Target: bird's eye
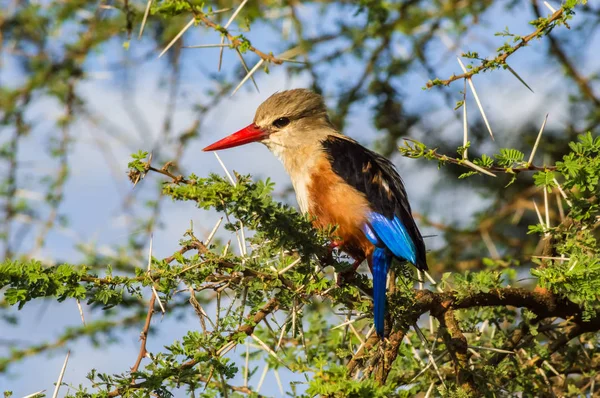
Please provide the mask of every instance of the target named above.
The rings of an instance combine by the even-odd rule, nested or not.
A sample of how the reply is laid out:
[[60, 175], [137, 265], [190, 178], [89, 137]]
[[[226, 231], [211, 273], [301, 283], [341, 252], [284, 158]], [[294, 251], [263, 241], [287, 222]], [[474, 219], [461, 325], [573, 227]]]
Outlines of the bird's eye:
[[290, 122], [289, 118], [285, 117], [282, 117], [277, 119], [272, 123], [274, 127], [281, 128], [282, 128], [289, 124]]

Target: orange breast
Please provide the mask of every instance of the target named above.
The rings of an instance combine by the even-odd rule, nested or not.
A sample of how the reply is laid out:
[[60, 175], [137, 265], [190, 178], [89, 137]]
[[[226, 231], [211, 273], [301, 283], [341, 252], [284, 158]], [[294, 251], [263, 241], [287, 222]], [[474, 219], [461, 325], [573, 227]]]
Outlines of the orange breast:
[[334, 173], [327, 158], [318, 162], [313, 169], [308, 187], [309, 203], [308, 213], [317, 218], [314, 223], [316, 227], [322, 228], [331, 225], [337, 225], [338, 229], [333, 233], [342, 240], [342, 249], [356, 259], [362, 257], [369, 257], [373, 250], [373, 246], [364, 235], [361, 228], [366, 221], [366, 215], [369, 209], [369, 205], [364, 195], [349, 185], [340, 177]]

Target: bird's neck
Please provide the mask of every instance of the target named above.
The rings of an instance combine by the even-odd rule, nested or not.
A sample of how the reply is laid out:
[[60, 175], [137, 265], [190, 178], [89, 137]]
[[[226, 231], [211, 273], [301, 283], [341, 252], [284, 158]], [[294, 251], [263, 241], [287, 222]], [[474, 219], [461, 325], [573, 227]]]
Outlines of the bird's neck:
[[308, 212], [310, 199], [308, 193], [308, 188], [316, 165], [325, 155], [323, 150], [322, 143], [329, 135], [340, 135], [334, 129], [321, 129], [308, 133], [289, 134], [279, 136], [273, 133], [266, 144], [274, 155], [281, 161], [290, 177], [295, 190], [300, 210], [304, 213]]

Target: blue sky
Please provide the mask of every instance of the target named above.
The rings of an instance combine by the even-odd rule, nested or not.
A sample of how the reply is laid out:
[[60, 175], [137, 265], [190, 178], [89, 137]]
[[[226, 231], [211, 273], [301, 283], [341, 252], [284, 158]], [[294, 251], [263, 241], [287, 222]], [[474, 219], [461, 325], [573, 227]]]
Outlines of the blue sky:
[[[78, 120], [69, 130], [74, 140], [70, 158], [72, 171], [61, 210], [69, 218], [69, 226], [50, 233], [46, 246], [36, 256], [50, 262], [58, 260], [76, 261], [81, 258], [77, 245], [93, 245], [106, 253], [116, 244], [129, 238], [131, 221], [123, 212], [123, 199], [133, 190], [125, 175], [130, 152], [158, 147], [164, 159], [173, 154], [173, 143], [158, 140], [166, 110], [167, 94], [159, 79], [166, 76], [165, 59], [153, 59], [136, 65], [129, 77], [128, 97], [124, 99], [124, 78], [109, 67], [129, 56], [133, 58], [152, 49], [146, 40], [133, 40], [127, 54], [120, 43], [114, 42], [87, 63], [87, 71], [93, 77], [79, 86], [78, 93], [86, 99], [88, 107], [119, 128], [111, 136], [87, 120]], [[532, 94], [507, 72], [500, 71], [477, 76], [475, 83], [497, 139], [485, 146], [491, 152], [514, 143], [525, 120], [531, 117], [541, 123], [545, 114], [550, 112], [549, 125], [560, 127], [570, 118], [567, 102], [568, 83], [563, 80], [559, 64], [544, 57], [545, 45], [537, 42], [510, 58], [511, 64], [536, 92]], [[17, 397], [45, 389], [51, 392], [68, 348], [72, 350], [64, 381], [72, 385], [85, 384], [85, 374], [93, 367], [99, 371], [119, 373], [128, 370], [137, 356], [139, 330], [134, 329], [118, 335], [119, 343], [95, 347], [87, 340], [70, 343], [57, 350], [21, 361], [0, 377], [0, 391], [12, 390]], [[233, 98], [227, 99], [209, 114], [202, 126], [202, 137], [187, 148], [180, 164], [185, 170], [200, 175], [222, 171], [213, 154], [200, 152], [202, 147], [250, 123], [256, 107], [273, 92], [307, 85], [310, 79], [304, 75], [289, 78], [281, 67], [272, 66], [270, 74], [257, 74], [258, 94], [249, 82]], [[475, 195], [464, 197], [466, 191], [457, 190], [450, 195], [432, 189], [438, 181], [435, 168], [418, 161], [396, 157], [395, 162], [404, 178], [414, 211], [427, 212], [433, 220], [454, 223], [469, 223], [471, 214], [485, 206], [485, 200]], [[52, 126], [63, 111], [47, 98], [38, 98], [30, 116], [40, 121], [33, 133], [26, 138], [19, 154], [19, 161], [26, 165], [19, 176], [21, 193], [43, 208], [42, 200], [36, 199], [42, 191], [38, 179], [41, 174], [58, 166], [46, 153], [49, 137], [56, 134]], [[19, 348], [44, 341], [53, 342], [65, 327], [79, 325], [81, 321], [74, 301], [61, 303], [31, 303], [18, 313], [19, 323], [15, 326], [2, 325], [2, 340], [17, 340]], [[462, 127], [453, 110], [448, 108], [437, 91], [425, 91], [421, 89], [430, 77], [422, 71], [415, 71], [406, 78], [402, 87], [409, 111], [427, 110], [424, 123], [440, 128], [436, 137], [423, 137], [424, 142], [433, 145], [440, 140], [461, 140]], [[203, 89], [211, 85], [198, 71], [202, 69], [215, 70], [218, 49], [189, 50], [185, 51], [178, 109], [173, 116], [173, 133], [188, 128], [195, 115], [188, 104], [204, 99]], [[189, 203], [175, 203], [165, 200], [162, 216], [164, 228], [154, 231], [154, 257], [168, 256], [178, 248], [178, 241], [192, 220], [199, 236], [214, 225], [219, 215], [199, 210]], [[505, 40], [492, 35], [507, 26], [515, 33], [529, 33], [532, 28], [526, 23], [531, 17], [529, 9], [516, 7], [511, 13], [497, 6], [469, 34], [460, 48], [488, 55]], [[279, 193], [290, 183], [280, 163], [261, 145], [255, 144], [219, 153], [228, 168], [260, 178], [269, 177], [275, 181]], [[154, 317], [153, 324], [157, 333], [149, 338], [149, 351], [156, 352], [199, 325], [190, 308], [190, 316], [183, 321]], [[379, 135], [370, 124], [368, 105], [353, 108], [345, 133], [368, 145]], [[438, 55], [442, 79], [459, 71], [455, 50], [448, 50], [441, 39], [430, 51]], [[257, 28], [246, 34], [259, 49], [281, 49], [269, 28]], [[185, 35], [188, 44], [218, 43], [218, 36], [196, 27]], [[329, 83], [331, 91], [347, 76], [355, 74], [358, 65], [349, 64], [332, 71]], [[0, 81], [18, 84], [20, 80], [14, 64], [4, 54]], [[579, 64], [581, 71], [594, 70], [600, 63], [600, 57], [591, 51], [580, 56]], [[261, 393], [279, 396], [274, 374], [269, 372]], [[134, 101], [144, 122], [136, 125], [125, 108]], [[145, 186], [154, 184], [161, 178], [151, 174], [138, 188], [143, 196], [149, 194]], [[238, 61], [235, 55], [226, 51], [224, 63], [229, 74]], [[474, 103], [469, 99], [469, 119], [474, 122], [479, 116]], [[87, 320], [99, 319], [102, 314], [83, 307]], [[110, 149], [110, 156], [99, 149], [98, 140], [106, 141]], [[439, 237], [427, 242], [432, 248], [444, 244]], [[600, 38], [594, 37], [588, 48], [600, 48]], [[331, 11], [329, 18], [339, 18], [342, 8]], [[34, 233], [22, 250], [33, 248]], [[307, 17], [316, 10], [304, 6], [303, 14]], [[262, 369], [249, 382], [256, 386]], [[239, 356], [245, 350], [241, 347], [231, 355]], [[398, 47], [399, 57], [409, 50]], [[0, 356], [10, 348], [2, 344]], [[285, 381], [290, 379], [290, 374], [281, 374]], [[454, 93], [463, 88], [459, 82]], [[248, 56], [249, 64], [256, 61]]]

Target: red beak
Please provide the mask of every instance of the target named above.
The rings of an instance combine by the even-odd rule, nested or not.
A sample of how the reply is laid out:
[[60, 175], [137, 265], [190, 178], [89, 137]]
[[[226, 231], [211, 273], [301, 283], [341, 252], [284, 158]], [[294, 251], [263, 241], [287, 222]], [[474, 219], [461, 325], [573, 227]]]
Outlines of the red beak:
[[254, 124], [251, 124], [235, 133], [220, 140], [210, 145], [203, 149], [203, 151], [211, 151], [225, 149], [234, 147], [262, 140], [262, 139], [267, 137], [266, 133]]

